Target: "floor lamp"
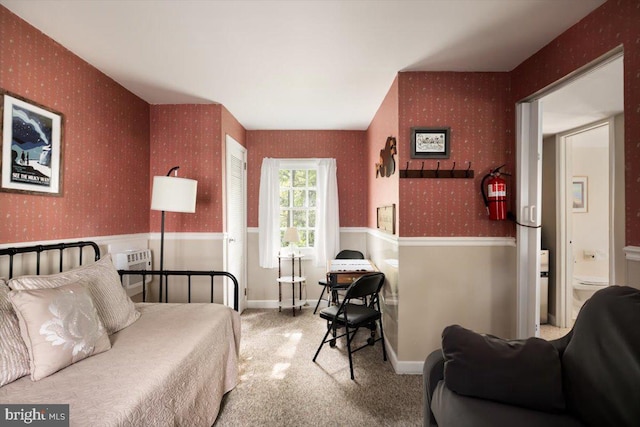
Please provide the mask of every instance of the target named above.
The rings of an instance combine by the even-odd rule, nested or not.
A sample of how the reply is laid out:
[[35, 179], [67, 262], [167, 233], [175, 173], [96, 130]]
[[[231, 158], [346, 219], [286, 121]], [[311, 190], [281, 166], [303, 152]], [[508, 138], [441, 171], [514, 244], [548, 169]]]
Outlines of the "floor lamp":
[[[160, 271], [164, 274], [164, 243], [165, 221], [165, 212], [172, 212], [195, 213], [197, 188], [197, 181], [195, 180], [177, 177], [178, 165], [169, 170], [166, 176], [154, 176], [151, 205], [151, 209], [161, 211], [161, 231], [160, 254]], [[163, 274], [160, 274], [160, 281], [159, 301], [162, 302], [163, 279]], [[174, 176], [170, 175], [174, 172]]]

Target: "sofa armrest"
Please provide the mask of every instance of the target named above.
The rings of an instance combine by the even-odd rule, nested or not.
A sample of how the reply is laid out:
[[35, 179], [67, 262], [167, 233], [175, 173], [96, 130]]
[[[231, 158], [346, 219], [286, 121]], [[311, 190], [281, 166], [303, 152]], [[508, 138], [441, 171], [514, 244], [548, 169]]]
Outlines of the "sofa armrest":
[[426, 358], [423, 369], [423, 416], [424, 414], [423, 425], [426, 427], [436, 427], [437, 423], [431, 411], [431, 402], [434, 391], [439, 381], [444, 380], [444, 359], [442, 351], [440, 349], [434, 351]]

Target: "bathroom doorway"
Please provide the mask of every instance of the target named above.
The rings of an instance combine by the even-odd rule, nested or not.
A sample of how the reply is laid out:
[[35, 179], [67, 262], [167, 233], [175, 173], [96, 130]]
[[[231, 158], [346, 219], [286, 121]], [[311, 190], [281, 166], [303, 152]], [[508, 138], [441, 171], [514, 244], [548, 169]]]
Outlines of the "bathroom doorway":
[[559, 158], [557, 163], [559, 196], [566, 202], [557, 204], [557, 214], [560, 219], [557, 238], [561, 254], [557, 283], [563, 310], [559, 310], [561, 319], [556, 318], [555, 323], [565, 327], [571, 327], [582, 305], [596, 291], [615, 281], [614, 274], [615, 255], [612, 250], [615, 246], [614, 235], [611, 231], [614, 208], [615, 181], [614, 176], [615, 168], [613, 147], [615, 143], [615, 126], [612, 118], [565, 132], [557, 136]]
[[[624, 166], [623, 57], [621, 53], [596, 66], [585, 75], [541, 99], [543, 112], [542, 209], [542, 248], [551, 250], [551, 261], [549, 279], [549, 324], [570, 329], [583, 302], [598, 289], [616, 282], [616, 276], [625, 277], [618, 269], [624, 268], [622, 249], [624, 245]], [[587, 113], [599, 109], [600, 117]]]
[[[614, 118], [616, 125], [614, 155], [610, 157], [613, 167], [615, 190], [611, 192], [613, 200], [610, 231], [614, 236], [614, 243], [610, 245], [610, 261], [617, 277], [624, 278], [624, 250], [624, 118], [623, 94], [624, 90], [623, 49], [619, 47], [517, 104], [516, 149], [516, 210], [528, 227], [518, 227], [516, 245], [518, 263], [517, 312], [517, 337], [539, 336], [540, 326], [539, 251], [541, 247], [550, 250], [548, 305], [549, 321], [555, 326], [566, 327], [567, 292], [565, 287], [567, 249], [559, 226], [566, 227], [556, 208], [561, 203], [567, 204], [567, 188], [558, 186], [561, 178], [552, 162], [552, 186], [542, 184], [543, 176], [549, 168], [548, 155], [552, 154], [555, 162], [559, 156], [556, 152], [564, 145], [555, 143], [553, 149], [541, 142], [548, 137], [555, 141], [556, 135], [602, 120]], [[553, 213], [544, 215], [550, 208]], [[547, 235], [546, 240], [541, 237], [543, 233]]]

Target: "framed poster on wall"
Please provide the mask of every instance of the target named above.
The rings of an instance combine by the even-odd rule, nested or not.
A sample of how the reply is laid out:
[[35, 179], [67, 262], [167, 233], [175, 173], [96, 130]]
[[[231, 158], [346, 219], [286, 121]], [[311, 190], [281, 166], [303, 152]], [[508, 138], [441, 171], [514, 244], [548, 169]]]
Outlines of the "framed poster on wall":
[[62, 184], [62, 133], [63, 117], [60, 113], [15, 95], [4, 92], [0, 92], [2, 111], [1, 131], [2, 135], [2, 146], [1, 179], [0, 190], [5, 191], [47, 195], [61, 195]]
[[573, 212], [578, 213], [586, 213], [588, 210], [588, 181], [586, 176], [574, 176], [572, 182], [572, 192], [573, 208]]

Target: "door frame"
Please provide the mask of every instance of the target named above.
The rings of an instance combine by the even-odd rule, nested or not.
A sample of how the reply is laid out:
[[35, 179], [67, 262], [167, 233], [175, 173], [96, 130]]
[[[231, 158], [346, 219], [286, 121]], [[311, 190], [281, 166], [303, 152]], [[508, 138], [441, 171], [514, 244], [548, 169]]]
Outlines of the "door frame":
[[[247, 149], [243, 146], [231, 136], [227, 134], [225, 136], [225, 170], [224, 174], [225, 182], [225, 226], [223, 250], [223, 263], [225, 271], [230, 271], [230, 266], [229, 247], [230, 243], [242, 244], [242, 249], [244, 262], [241, 267], [242, 271], [238, 281], [239, 288], [238, 293], [239, 300], [238, 305], [239, 312], [242, 312], [247, 306], [247, 214], [246, 210], [247, 206]], [[243, 171], [242, 195], [244, 207], [243, 214], [241, 220], [243, 226], [241, 236], [233, 238], [229, 235], [229, 219], [233, 216], [230, 212], [231, 203], [230, 202], [230, 156], [232, 151], [236, 151], [242, 153]], [[224, 300], [226, 305], [233, 307], [231, 281], [224, 287]]]
[[519, 102], [516, 107], [517, 116], [516, 149], [516, 185], [517, 189], [516, 208], [518, 224], [516, 232], [517, 286], [517, 338], [525, 338], [539, 335], [540, 329], [540, 297], [539, 293], [540, 281], [540, 262], [541, 236], [540, 221], [541, 217], [542, 175], [542, 157], [541, 104], [537, 99], [530, 102]]
[[[543, 97], [580, 78], [597, 68], [623, 55], [623, 46], [621, 45], [583, 66], [537, 92], [516, 103], [516, 190], [518, 195], [516, 201], [516, 211], [526, 219], [530, 219], [537, 214], [539, 224], [540, 204], [541, 197], [535, 194], [542, 187], [532, 188], [531, 182], [541, 182], [541, 168], [532, 167], [537, 160], [541, 166], [541, 148], [538, 153], [532, 148], [530, 131], [536, 127], [541, 128], [542, 116], [532, 117], [530, 108], [533, 103], [538, 103]], [[539, 283], [540, 269], [539, 260], [540, 254], [538, 237], [538, 250], [535, 255], [531, 255], [533, 244], [530, 235], [522, 230], [523, 227], [518, 226], [516, 237], [517, 265], [517, 310], [516, 329], [518, 338], [524, 338], [539, 335], [539, 315], [534, 314], [539, 312]], [[520, 167], [524, 167], [529, 174], [526, 177]], [[538, 175], [531, 176], [531, 172]]]
[[608, 126], [608, 146], [609, 214], [608, 223], [609, 231], [609, 283], [616, 283], [616, 258], [615, 253], [616, 235], [614, 231], [615, 219], [615, 179], [616, 175], [615, 140], [615, 121], [613, 116], [560, 133], [556, 137], [556, 174], [558, 178], [556, 182], [556, 204], [557, 208], [556, 217], [558, 225], [556, 240], [559, 253], [555, 256], [557, 277], [556, 286], [556, 319], [558, 326], [564, 328], [572, 326], [572, 299], [573, 261], [572, 224], [572, 216], [569, 214], [570, 210], [571, 196], [569, 188], [572, 178], [572, 146], [569, 137], [603, 126]]

